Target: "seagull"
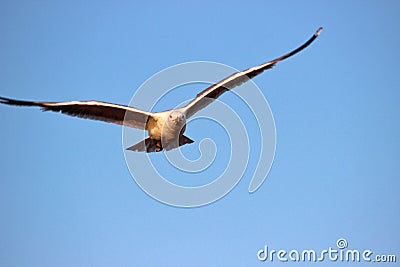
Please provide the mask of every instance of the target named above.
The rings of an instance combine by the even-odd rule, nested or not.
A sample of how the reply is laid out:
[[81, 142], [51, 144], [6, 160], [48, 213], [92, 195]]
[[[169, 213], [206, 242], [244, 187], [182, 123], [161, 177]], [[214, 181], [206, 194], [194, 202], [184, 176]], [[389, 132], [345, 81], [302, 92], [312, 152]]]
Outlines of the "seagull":
[[98, 120], [110, 123], [118, 124], [143, 130], [147, 130], [149, 137], [126, 149], [139, 152], [159, 152], [163, 150], [170, 150], [186, 144], [195, 142], [183, 134], [186, 129], [186, 121], [199, 111], [207, 106], [224, 93], [244, 83], [265, 71], [274, 67], [277, 63], [286, 59], [298, 53], [308, 46], [318, 37], [322, 30], [321, 26], [310, 39], [294, 50], [282, 56], [270, 61], [239, 72], [235, 73], [212, 85], [201, 92], [184, 107], [158, 112], [148, 112], [129, 106], [122, 105], [92, 100], [88, 101], [52, 102], [41, 102], [18, 100], [4, 97], [0, 97], [0, 103], [9, 105], [20, 106], [35, 106], [40, 107], [44, 111], [49, 111], [60, 112], [69, 115], [87, 119]]

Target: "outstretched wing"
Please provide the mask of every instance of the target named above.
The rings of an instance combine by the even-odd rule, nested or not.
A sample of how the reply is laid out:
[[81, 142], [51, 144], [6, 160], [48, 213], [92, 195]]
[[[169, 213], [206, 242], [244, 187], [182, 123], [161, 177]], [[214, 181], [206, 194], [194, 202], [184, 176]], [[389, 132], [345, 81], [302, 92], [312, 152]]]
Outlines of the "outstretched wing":
[[187, 118], [191, 117], [191, 116], [208, 105], [225, 92], [234, 88], [238, 86], [260, 74], [264, 71], [273, 67], [277, 63], [296, 54], [311, 44], [318, 36], [322, 30], [321, 26], [312, 37], [306, 42], [302, 45], [296, 49], [280, 57], [268, 62], [245, 70], [240, 72], [235, 73], [215, 84], [209, 87], [197, 95], [190, 103], [181, 109], [185, 112]]
[[147, 112], [127, 106], [97, 101], [82, 101], [60, 102], [38, 102], [18, 100], [0, 97], [0, 103], [19, 106], [36, 106], [41, 107], [43, 111], [49, 111], [60, 112], [72, 116], [88, 119], [98, 120], [141, 129], [145, 129], [148, 118], [153, 116], [153, 113]]

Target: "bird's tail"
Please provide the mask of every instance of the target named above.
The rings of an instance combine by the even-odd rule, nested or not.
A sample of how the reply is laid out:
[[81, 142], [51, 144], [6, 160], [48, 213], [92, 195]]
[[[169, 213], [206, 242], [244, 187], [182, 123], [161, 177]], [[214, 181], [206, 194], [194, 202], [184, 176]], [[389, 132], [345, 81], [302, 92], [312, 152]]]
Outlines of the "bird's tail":
[[[145, 139], [132, 146], [128, 147], [127, 150], [129, 150], [139, 152], [144, 152], [148, 153], [155, 152], [159, 152], [163, 150], [164, 149], [160, 140], [151, 139], [150, 137], [149, 137]], [[183, 146], [183, 145], [192, 143], [195, 141], [183, 135], [179, 137], [179, 146]], [[168, 149], [166, 150], [171, 149], [175, 147], [169, 147], [171, 148], [166, 148]]]

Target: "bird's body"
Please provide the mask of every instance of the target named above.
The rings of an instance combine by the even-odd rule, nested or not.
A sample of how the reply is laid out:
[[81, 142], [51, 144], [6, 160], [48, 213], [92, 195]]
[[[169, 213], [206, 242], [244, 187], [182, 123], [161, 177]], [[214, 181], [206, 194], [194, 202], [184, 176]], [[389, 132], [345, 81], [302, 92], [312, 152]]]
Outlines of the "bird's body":
[[173, 138], [178, 134], [179, 134], [182, 129], [186, 124], [186, 119], [184, 114], [180, 112], [174, 110], [172, 111], [167, 111], [156, 113], [151, 117], [147, 123], [146, 128], [151, 139], [161, 140], [162, 135], [167, 141]]
[[[185, 114], [177, 110], [167, 110], [169, 111], [159, 112], [154, 114], [154, 116], [150, 117], [146, 125], [146, 129], [148, 133], [150, 140], [155, 140], [155, 150], [159, 150], [163, 149], [168, 150], [175, 148], [186, 143], [183, 138], [189, 139], [187, 137], [183, 137], [183, 133], [185, 132], [186, 128], [186, 118]], [[139, 146], [135, 145], [127, 149], [137, 151], [141, 151]], [[154, 146], [154, 145], [145, 145], [146, 149]]]
[[45, 111], [52, 111], [64, 113], [68, 115], [108, 122], [144, 130], [148, 131], [148, 138], [126, 149], [135, 151], [158, 152], [164, 149], [169, 150], [194, 141], [184, 135], [186, 127], [186, 120], [211, 103], [222, 94], [236, 87], [253, 78], [266, 70], [271, 68], [277, 63], [299, 52], [312, 43], [318, 36], [323, 28], [319, 28], [315, 34], [306, 42], [296, 49], [280, 57], [266, 63], [258, 65], [243, 71], [235, 73], [215, 84], [207, 88], [200, 93], [184, 107], [176, 109], [153, 113], [127, 106], [98, 101], [43, 102], [26, 101], [0, 97], [0, 103], [19, 106], [39, 106]]

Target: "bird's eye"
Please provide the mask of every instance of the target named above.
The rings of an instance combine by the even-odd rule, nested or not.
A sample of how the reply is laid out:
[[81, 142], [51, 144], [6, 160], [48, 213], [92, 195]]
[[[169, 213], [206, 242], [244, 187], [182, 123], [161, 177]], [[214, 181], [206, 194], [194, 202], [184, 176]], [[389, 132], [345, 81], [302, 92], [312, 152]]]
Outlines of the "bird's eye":
[[170, 116], [168, 117], [172, 119], [172, 115], [168, 115]]

